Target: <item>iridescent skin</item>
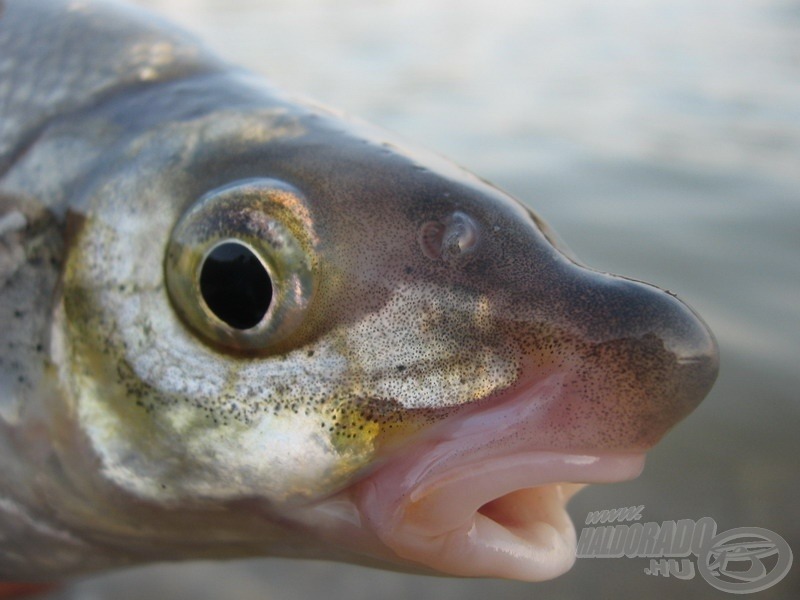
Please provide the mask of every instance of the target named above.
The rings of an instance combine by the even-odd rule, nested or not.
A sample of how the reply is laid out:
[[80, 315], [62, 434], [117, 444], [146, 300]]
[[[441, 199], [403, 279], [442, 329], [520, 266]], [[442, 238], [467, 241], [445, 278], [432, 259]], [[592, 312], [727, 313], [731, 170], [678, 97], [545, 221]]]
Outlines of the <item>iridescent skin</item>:
[[[0, 580], [44, 580], [152, 560], [264, 555], [313, 556], [462, 574], [537, 577], [493, 568], [465, 572], [417, 556], [383, 529], [387, 488], [369, 483], [426, 447], [446, 448], [460, 423], [508, 419], [503, 407], [539, 402], [543, 415], [486, 447], [592, 456], [642, 453], [703, 399], [717, 375], [716, 343], [702, 321], [674, 296], [650, 285], [590, 270], [566, 254], [540, 219], [502, 192], [436, 156], [409, 150], [364, 125], [294, 99], [209, 56], [195, 41], [146, 14], [102, 3], [7, 0], [0, 5], [0, 317], [4, 330], [0, 360]], [[211, 241], [245, 237], [267, 257], [277, 292], [266, 326], [247, 333], [229, 331], [205, 309], [194, 286], [197, 266]], [[200, 213], [200, 225], [183, 225], [207, 197], [216, 209]], [[534, 486], [529, 480], [496, 495]], [[577, 481], [592, 480], [576, 466]], [[465, 460], [463, 447], [452, 464]]]

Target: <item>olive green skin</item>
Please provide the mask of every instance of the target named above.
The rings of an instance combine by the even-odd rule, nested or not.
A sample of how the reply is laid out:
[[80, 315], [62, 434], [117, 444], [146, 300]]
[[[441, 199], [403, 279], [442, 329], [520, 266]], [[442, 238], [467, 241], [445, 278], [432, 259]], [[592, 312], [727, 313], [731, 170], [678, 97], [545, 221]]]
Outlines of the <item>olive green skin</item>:
[[[0, 6], [0, 320], [4, 330], [0, 361], [0, 578], [42, 580], [149, 560], [275, 554], [355, 559], [351, 548], [320, 543], [315, 529], [295, 513], [356, 483], [364, 473], [414, 442], [415, 436], [544, 372], [563, 369], [580, 398], [564, 405], [558, 428], [542, 432], [533, 445], [549, 449], [605, 451], [648, 449], [704, 398], [717, 375], [717, 345], [701, 320], [674, 296], [650, 285], [590, 270], [562, 252], [541, 220], [511, 197], [439, 157], [408, 149], [378, 131], [276, 91], [253, 76], [221, 63], [189, 37], [148, 14], [100, 2], [68, 4], [51, 0], [5, 0]], [[263, 246], [281, 290], [268, 326], [257, 336], [224, 333], [203, 307], [192, 282], [208, 238], [200, 236], [189, 250], [179, 244], [181, 219], [201, 200], [221, 193], [258, 204], [290, 243]], [[221, 210], [213, 239], [242, 237], [242, 222]], [[195, 253], [189, 268], [180, 259], [181, 252]]]

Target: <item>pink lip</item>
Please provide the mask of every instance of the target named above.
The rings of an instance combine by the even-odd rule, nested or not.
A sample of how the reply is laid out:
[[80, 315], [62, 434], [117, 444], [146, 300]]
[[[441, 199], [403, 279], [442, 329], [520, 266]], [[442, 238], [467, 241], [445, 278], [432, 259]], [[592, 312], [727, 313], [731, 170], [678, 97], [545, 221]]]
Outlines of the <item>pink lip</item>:
[[596, 456], [547, 452], [529, 452], [494, 458], [447, 472], [440, 477], [421, 481], [417, 487], [406, 488], [407, 481], [381, 471], [365, 483], [359, 498], [360, 510], [383, 543], [400, 557], [453, 575], [502, 577], [533, 581], [552, 578], [568, 570], [575, 559], [575, 530], [564, 508], [568, 499], [586, 483], [622, 481], [637, 476], [643, 467], [644, 454], [617, 454]]
[[526, 388], [443, 425], [434, 434], [386, 464], [359, 484], [353, 495], [362, 526], [370, 528], [384, 546], [401, 559], [453, 575], [502, 577], [533, 581], [552, 578], [570, 569], [575, 559], [575, 530], [565, 509], [566, 501], [586, 483], [616, 482], [636, 477], [643, 469], [644, 455], [639, 449], [628, 452], [555, 451], [539, 445], [536, 432], [542, 434], [552, 426], [548, 408], [559, 403], [565, 393], [560, 375], [554, 374]]

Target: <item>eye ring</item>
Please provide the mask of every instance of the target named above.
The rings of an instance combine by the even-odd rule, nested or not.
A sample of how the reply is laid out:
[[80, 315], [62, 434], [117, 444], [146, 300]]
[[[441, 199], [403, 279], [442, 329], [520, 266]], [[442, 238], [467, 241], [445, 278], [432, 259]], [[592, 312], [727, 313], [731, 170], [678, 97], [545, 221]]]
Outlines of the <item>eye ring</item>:
[[204, 340], [235, 350], [262, 351], [272, 349], [284, 343], [303, 321], [316, 289], [316, 240], [305, 199], [299, 191], [285, 183], [270, 179], [240, 181], [208, 192], [188, 208], [173, 228], [165, 259], [165, 273], [168, 293], [175, 309], [185, 323]]

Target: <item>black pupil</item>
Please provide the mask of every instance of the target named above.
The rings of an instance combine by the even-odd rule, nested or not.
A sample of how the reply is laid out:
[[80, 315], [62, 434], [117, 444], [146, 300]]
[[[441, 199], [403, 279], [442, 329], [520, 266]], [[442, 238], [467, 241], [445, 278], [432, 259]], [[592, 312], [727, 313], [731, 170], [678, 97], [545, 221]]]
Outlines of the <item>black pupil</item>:
[[263, 265], [250, 249], [240, 243], [226, 242], [214, 248], [206, 258], [200, 273], [200, 291], [208, 307], [218, 318], [234, 328], [242, 330], [249, 329], [260, 323], [271, 303], [273, 290], [270, 277]]

